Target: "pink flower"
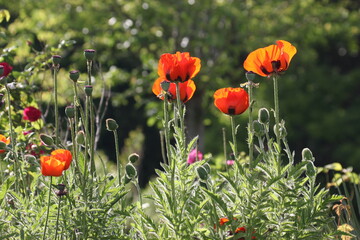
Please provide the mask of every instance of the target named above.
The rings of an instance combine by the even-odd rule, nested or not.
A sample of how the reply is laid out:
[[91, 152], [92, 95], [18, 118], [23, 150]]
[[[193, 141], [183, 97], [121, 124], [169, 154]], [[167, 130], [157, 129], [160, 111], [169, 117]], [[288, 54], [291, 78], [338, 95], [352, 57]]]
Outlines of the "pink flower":
[[23, 119], [25, 120], [29, 120], [31, 122], [38, 121], [36, 120], [40, 119], [41, 115], [41, 111], [38, 109], [34, 107], [30, 107], [32, 106], [25, 108], [23, 112]]
[[230, 166], [234, 164], [235, 162], [235, 160], [228, 160], [227, 159], [226, 164]]
[[4, 74], [0, 75], [0, 79], [2, 77], [5, 77], [10, 74], [12, 70], [12, 65], [11, 67], [8, 63], [4, 62], [2, 62], [1, 61], [0, 66], [3, 66], [3, 73]]
[[198, 150], [196, 155], [196, 149], [194, 149], [189, 153], [187, 161], [188, 164], [193, 164], [193, 163], [197, 161], [195, 160], [201, 161], [203, 158], [203, 154], [199, 151]]

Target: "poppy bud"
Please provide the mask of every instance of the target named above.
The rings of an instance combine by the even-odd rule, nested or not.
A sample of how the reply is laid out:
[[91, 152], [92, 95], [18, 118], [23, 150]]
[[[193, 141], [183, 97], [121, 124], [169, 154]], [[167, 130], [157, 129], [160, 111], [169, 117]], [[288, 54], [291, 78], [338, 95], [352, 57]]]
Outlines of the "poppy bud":
[[312, 161], [309, 161], [306, 166], [306, 175], [309, 177], [314, 177], [316, 174], [316, 168], [313, 163]]
[[202, 167], [205, 169], [208, 174], [210, 174], [211, 170], [211, 168], [209, 164], [207, 163], [205, 163]]
[[2, 77], [1, 76], [0, 74], [0, 84], [4, 84], [3, 85], [7, 84], [8, 80], [7, 82], [7, 77], [6, 76]]
[[0, 141], [0, 150], [6, 150], [7, 146], [5, 142]]
[[263, 124], [267, 124], [269, 122], [270, 116], [269, 111], [265, 108], [261, 108], [260, 110], [259, 108], [258, 115], [258, 121]]
[[208, 178], [208, 173], [205, 168], [206, 167], [201, 166], [196, 169], [197, 175], [202, 181], [206, 181]]
[[168, 81], [162, 81], [160, 84], [162, 89], [166, 92], [169, 90], [170, 86], [170, 82]]
[[54, 143], [54, 141], [52, 137], [48, 135], [44, 134], [40, 134], [40, 138], [43, 143], [47, 146], [53, 145]]
[[128, 163], [125, 167], [126, 176], [131, 179], [135, 178], [137, 176], [137, 172], [135, 167], [130, 163]]
[[114, 131], [118, 128], [118, 124], [117, 123], [114, 119], [109, 118], [107, 119], [106, 120], [106, 127], [108, 131]]
[[85, 51], [84, 49], [84, 54], [85, 58], [89, 61], [92, 61], [94, 59], [96, 51], [93, 49], [86, 49]]
[[127, 175], [126, 175], [123, 177], [123, 181], [121, 182], [125, 182], [123, 183], [128, 184], [130, 181], [131, 183], [131, 178], [127, 177]]
[[75, 113], [74, 109], [75, 110], [73, 105], [69, 105], [71, 106], [67, 106], [65, 109], [65, 113], [68, 118], [74, 118]]
[[282, 124], [280, 122], [277, 129], [277, 125], [275, 123], [273, 130], [276, 136], [280, 138], [281, 139], [285, 138], [287, 136], [287, 132], [285, 126]]
[[92, 85], [86, 85], [84, 88], [84, 90], [87, 96], [91, 96], [92, 94], [93, 89]]
[[314, 161], [314, 158], [312, 153], [310, 149], [306, 148], [305, 147], [302, 151], [302, 158], [303, 162], [305, 160], [310, 161]]
[[2, 65], [0, 65], [0, 76], [2, 76], [4, 72], [4, 66]]
[[85, 135], [83, 131], [79, 131], [76, 136], [76, 139], [75, 139], [77, 143], [81, 145], [85, 143]]
[[264, 125], [259, 122], [260, 121], [255, 120], [252, 124], [253, 124], [253, 127], [255, 135], [259, 137], [263, 136], [265, 133]]
[[137, 153], [133, 153], [129, 155], [128, 158], [129, 162], [134, 163], [139, 159], [139, 155]]
[[78, 79], [80, 74], [78, 70], [73, 70], [69, 72], [69, 76], [72, 81], [77, 82]]
[[245, 73], [246, 79], [249, 81], [253, 81], [255, 77], [255, 74], [251, 71], [249, 71]]
[[59, 55], [53, 55], [52, 58], [53, 65], [55, 65], [55, 66], [59, 65], [62, 57]]
[[24, 156], [26, 161], [30, 163], [35, 163], [36, 161], [36, 157], [33, 155], [29, 154]]

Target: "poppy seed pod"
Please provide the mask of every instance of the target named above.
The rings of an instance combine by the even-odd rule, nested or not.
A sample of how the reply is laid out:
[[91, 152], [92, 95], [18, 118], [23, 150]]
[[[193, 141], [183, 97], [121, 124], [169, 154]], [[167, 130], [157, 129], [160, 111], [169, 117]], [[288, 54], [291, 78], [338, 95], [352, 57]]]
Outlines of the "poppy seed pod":
[[197, 175], [202, 181], [206, 181], [208, 178], [208, 173], [205, 168], [206, 167], [201, 166], [196, 169]]
[[85, 58], [89, 61], [92, 61], [94, 59], [96, 52], [94, 49], [86, 49], [85, 51], [84, 49], [84, 54]]
[[139, 155], [137, 153], [133, 153], [128, 156], [128, 161], [132, 163], [134, 163], [139, 159]]
[[82, 145], [83, 144], [85, 143], [85, 135], [84, 131], [79, 131], [76, 136], [76, 139], [75, 139], [77, 143]]
[[69, 105], [71, 106], [67, 106], [65, 109], [65, 113], [68, 118], [74, 118], [75, 114], [75, 110], [73, 105]]
[[168, 81], [163, 81], [160, 83], [162, 90], [164, 90], [166, 92], [169, 90], [170, 86], [170, 82]]
[[137, 175], [137, 171], [135, 167], [130, 163], [128, 163], [125, 167], [126, 176], [131, 179], [135, 178]]
[[268, 124], [269, 122], [270, 116], [269, 111], [265, 108], [261, 108], [260, 110], [259, 108], [258, 115], [258, 121], [263, 124]]
[[85, 94], [88, 96], [92, 96], [93, 89], [92, 85], [86, 85], [84, 88]]
[[4, 71], [4, 66], [0, 65], [0, 76], [3, 75]]
[[249, 81], [253, 81], [255, 78], [255, 74], [251, 71], [249, 71], [245, 73], [246, 79]]
[[306, 148], [305, 147], [302, 151], [302, 158], [303, 162], [305, 160], [310, 161], [314, 161], [314, 158], [312, 153], [310, 149]]
[[77, 70], [73, 70], [69, 72], [69, 76], [72, 81], [77, 82], [78, 79], [80, 75], [80, 72]]
[[109, 118], [107, 119], [106, 120], [106, 127], [108, 131], [114, 131], [118, 128], [118, 124], [117, 123], [114, 119]]
[[52, 58], [53, 65], [59, 65], [61, 61], [61, 58], [63, 58], [59, 55], [53, 55]]
[[54, 141], [52, 137], [48, 135], [44, 134], [40, 134], [40, 138], [43, 143], [47, 146], [53, 145], [54, 143]]
[[256, 120], [252, 122], [255, 135], [259, 137], [263, 136], [265, 134], [265, 130], [263, 124], [262, 124], [258, 121]]

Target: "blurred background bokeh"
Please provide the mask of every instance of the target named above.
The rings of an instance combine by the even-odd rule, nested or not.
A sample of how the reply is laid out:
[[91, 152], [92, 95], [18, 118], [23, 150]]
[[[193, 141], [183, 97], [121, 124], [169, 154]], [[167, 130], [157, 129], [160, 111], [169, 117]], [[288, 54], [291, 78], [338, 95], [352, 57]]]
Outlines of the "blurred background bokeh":
[[[247, 55], [255, 49], [273, 44], [280, 39], [290, 41], [298, 50], [287, 71], [280, 79], [280, 106], [281, 116], [286, 122], [289, 143], [299, 159], [302, 148], [309, 147], [316, 158], [315, 165], [320, 166], [334, 162], [340, 162], [345, 166], [352, 166], [359, 172], [360, 146], [360, 0], [274, 0], [268, 1], [256, 0], [75, 0], [22, 0], [10, 1], [0, 0], [0, 8], [10, 12], [10, 20], [6, 22], [6, 14], [2, 11], [2, 21], [0, 25], [0, 37], [1, 61], [9, 61], [14, 67], [13, 75], [17, 82], [27, 86], [26, 90], [45, 111], [50, 99], [51, 81], [50, 60], [52, 54], [62, 55], [61, 68], [59, 75], [60, 101], [63, 108], [72, 101], [72, 92], [68, 72], [78, 68], [83, 74], [82, 79], [86, 79], [86, 63], [83, 56], [83, 49], [91, 48], [97, 51], [94, 75], [95, 93], [99, 102], [103, 82], [112, 90], [105, 117], [117, 119], [123, 159], [131, 152], [138, 152], [141, 156], [142, 184], [147, 181], [161, 160], [159, 129], [161, 125], [161, 102], [151, 91], [152, 82], [157, 78], [157, 63], [161, 54], [187, 51], [202, 60], [202, 69], [194, 80], [197, 86], [196, 94], [187, 104], [187, 128], [189, 137], [199, 135], [200, 150], [205, 153], [211, 153], [214, 157], [222, 155], [221, 128], [229, 126], [229, 119], [221, 114], [213, 105], [212, 95], [216, 89], [224, 87], [236, 87], [245, 82], [245, 71], [242, 66]], [[272, 108], [273, 104], [272, 80], [258, 77], [254, 80], [261, 85], [255, 90], [256, 102], [254, 116], [260, 107]], [[116, 159], [111, 134], [103, 128], [98, 147], [112, 162]], [[236, 119], [241, 127], [239, 131], [240, 149], [247, 151], [246, 140], [246, 130], [247, 112]]]

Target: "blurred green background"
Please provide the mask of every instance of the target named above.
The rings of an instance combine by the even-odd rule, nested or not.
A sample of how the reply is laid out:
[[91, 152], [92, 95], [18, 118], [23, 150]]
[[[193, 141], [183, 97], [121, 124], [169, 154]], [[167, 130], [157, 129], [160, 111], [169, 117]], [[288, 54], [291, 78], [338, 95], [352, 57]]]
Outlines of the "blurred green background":
[[[273, 44], [280, 39], [290, 41], [298, 50], [287, 72], [280, 78], [280, 104], [281, 116], [285, 119], [291, 148], [296, 152], [298, 158], [303, 147], [310, 147], [316, 158], [316, 165], [320, 166], [333, 162], [340, 162], [359, 171], [360, 149], [360, 2], [356, 0], [291, 0], [287, 1], [273, 0], [161, 0], [24, 0], [8, 1], [0, 0], [0, 9], [7, 9], [11, 16], [10, 20], [3, 19], [0, 26], [0, 46], [3, 60], [9, 61], [14, 67], [16, 81], [25, 84], [43, 108], [48, 100], [52, 82], [49, 61], [52, 54], [62, 55], [61, 70], [59, 74], [61, 103], [63, 108], [72, 101], [68, 72], [74, 68], [86, 73], [86, 63], [83, 57], [83, 50], [87, 48], [96, 49], [95, 89], [99, 97], [102, 80], [111, 88], [111, 96], [106, 117], [111, 117], [117, 120], [120, 126], [119, 131], [123, 157], [135, 150], [142, 156], [143, 184], [150, 175], [153, 167], [158, 167], [161, 159], [159, 137], [162, 104], [151, 91], [152, 82], [157, 78], [157, 61], [164, 52], [187, 51], [202, 60], [202, 69], [195, 79], [197, 90], [192, 100], [187, 103], [187, 123], [189, 137], [199, 135], [201, 151], [215, 155], [222, 154], [221, 128], [229, 125], [229, 119], [221, 114], [213, 105], [212, 95], [216, 89], [224, 87], [236, 87], [245, 82], [245, 72], [242, 65], [247, 55], [255, 49]], [[259, 107], [273, 107], [272, 79], [257, 77], [255, 81], [261, 84], [255, 91], [256, 98], [255, 115]], [[111, 161], [115, 156], [111, 134], [104, 130], [99, 141], [99, 149], [103, 149]], [[236, 119], [241, 126], [238, 137], [241, 143], [240, 149], [246, 151], [246, 128], [247, 113]]]

